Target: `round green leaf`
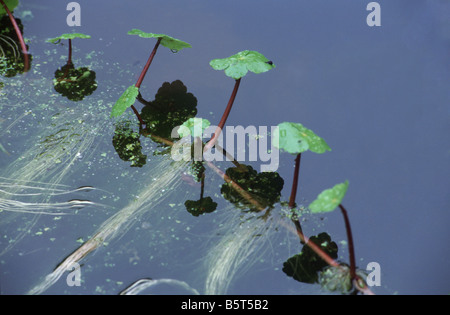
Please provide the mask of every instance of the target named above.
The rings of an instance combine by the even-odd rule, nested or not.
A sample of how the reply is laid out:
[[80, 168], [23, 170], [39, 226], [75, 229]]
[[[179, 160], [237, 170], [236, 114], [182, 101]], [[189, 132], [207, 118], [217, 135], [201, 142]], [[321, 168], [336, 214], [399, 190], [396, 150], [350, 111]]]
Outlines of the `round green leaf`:
[[116, 117], [120, 116], [125, 112], [127, 108], [131, 107], [134, 104], [137, 97], [139, 93], [139, 89], [135, 86], [131, 86], [127, 88], [127, 89], [116, 102], [114, 105], [112, 109], [111, 117]]
[[278, 125], [273, 134], [273, 142], [274, 146], [287, 152], [296, 155], [305, 151], [309, 150], [315, 153], [321, 154], [327, 151], [331, 151], [331, 149], [325, 141], [324, 139], [318, 136], [311, 130], [298, 123], [285, 122]]
[[257, 74], [268, 71], [274, 68], [275, 66], [272, 62], [263, 55], [258, 52], [254, 51], [245, 50], [227, 58], [221, 59], [215, 59], [210, 62], [211, 67], [217, 70], [225, 70], [226, 75], [235, 79], [239, 79], [243, 77], [250, 71]]
[[51, 39], [49, 39], [46, 41], [55, 44], [56, 44], [62, 40], [67, 40], [71, 39], [72, 40], [77, 38], [84, 39], [90, 39], [91, 37], [90, 35], [86, 35], [81, 33], [67, 33]]
[[[19, 0], [4, 0], [4, 2], [10, 11], [11, 12], [18, 6], [19, 2]], [[2, 5], [0, 5], [0, 16], [5, 15], [6, 13], [6, 12]]]
[[182, 138], [188, 136], [192, 135], [194, 138], [199, 137], [201, 138], [203, 134], [204, 130], [210, 126], [210, 124], [209, 120], [200, 118], [190, 118], [181, 125], [178, 131], [178, 133]]
[[192, 46], [191, 45], [187, 43], [169, 36], [164, 34], [160, 34], [148, 33], [142, 31], [138, 29], [134, 29], [128, 32], [129, 35], [137, 35], [143, 38], [158, 38], [156, 39], [162, 38], [161, 42], [161, 46], [162, 45], [172, 50], [177, 52], [184, 48], [192, 48]]
[[321, 193], [319, 195], [316, 200], [312, 202], [309, 206], [312, 213], [321, 213], [330, 212], [340, 205], [347, 191], [348, 187], [348, 181], [340, 184], [335, 185], [333, 188], [325, 190]]

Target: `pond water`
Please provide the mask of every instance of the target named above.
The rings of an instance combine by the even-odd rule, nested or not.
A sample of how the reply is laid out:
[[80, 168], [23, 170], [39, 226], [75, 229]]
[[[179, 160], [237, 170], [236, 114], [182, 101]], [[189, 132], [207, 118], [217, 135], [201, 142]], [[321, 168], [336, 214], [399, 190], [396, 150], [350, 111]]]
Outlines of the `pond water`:
[[[285, 184], [268, 209], [259, 212], [227, 186], [214, 169], [225, 171], [234, 165], [226, 160], [205, 167], [204, 187], [190, 175], [190, 163], [173, 162], [168, 148], [149, 135], [156, 129], [139, 133], [139, 122], [130, 109], [121, 118], [110, 119], [111, 108], [126, 88], [135, 83], [156, 41], [126, 34], [131, 29], [167, 34], [193, 45], [175, 54], [161, 46], [140, 89], [143, 98], [156, 106], [177, 102], [193, 105], [197, 116], [218, 124], [234, 85], [234, 80], [209, 66], [210, 59], [224, 58], [246, 49], [262, 53], [277, 66], [267, 73], [243, 77], [227, 126], [276, 126], [284, 121], [302, 123], [324, 138], [333, 151], [322, 154], [307, 152], [302, 155], [297, 204], [305, 209], [321, 191], [348, 180], [350, 186], [343, 202], [350, 215], [358, 267], [363, 271], [371, 261], [380, 264], [380, 286], [370, 288], [376, 294], [449, 294], [450, 271], [445, 268], [450, 259], [450, 249], [440, 243], [449, 238], [450, 200], [449, 143], [450, 119], [449, 94], [450, 5], [449, 1], [381, 1], [381, 27], [367, 26], [367, 1], [143, 1], [78, 1], [82, 11], [80, 28], [66, 25], [67, 1], [42, 0], [38, 2], [22, 1], [13, 13], [21, 22], [31, 57], [29, 72], [1, 77], [0, 102], [0, 284], [1, 294], [118, 294], [140, 279], [154, 279], [142, 293], [163, 294], [330, 294], [318, 284], [295, 280], [286, 270], [286, 261], [303, 250], [286, 206], [291, 192], [295, 156], [282, 152], [277, 172]], [[95, 76], [82, 95], [66, 96], [54, 89], [55, 72], [67, 63], [68, 45], [47, 44], [46, 40], [70, 32], [90, 34], [92, 38], [73, 40], [73, 64]], [[349, 264], [347, 234], [339, 211], [313, 216], [306, 208], [300, 219], [304, 233], [309, 236], [327, 233], [338, 246], [338, 261]], [[188, 211], [186, 201], [198, 201], [202, 194], [217, 204], [214, 211], [197, 216]], [[279, 180], [257, 178], [263, 195], [269, 199]], [[67, 280], [72, 278], [73, 261], [80, 264], [80, 286], [69, 286]], [[160, 136], [168, 132], [161, 115], [150, 113]], [[243, 162], [259, 172], [262, 161]], [[143, 114], [144, 105], [136, 101], [135, 106]]]

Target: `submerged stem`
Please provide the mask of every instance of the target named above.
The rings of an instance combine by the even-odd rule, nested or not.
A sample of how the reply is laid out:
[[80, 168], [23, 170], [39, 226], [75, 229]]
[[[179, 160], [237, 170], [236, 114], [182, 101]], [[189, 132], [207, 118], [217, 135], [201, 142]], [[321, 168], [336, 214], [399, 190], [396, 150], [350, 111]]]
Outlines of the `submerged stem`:
[[[295, 161], [295, 165], [293, 182], [291, 192], [289, 203], [289, 208], [292, 209], [295, 207], [296, 193], [297, 195], [299, 173], [300, 169], [301, 153], [299, 153], [296, 158]], [[298, 236], [299, 236], [301, 244], [305, 245], [305, 238], [303, 234], [300, 222], [297, 217], [296, 219], [292, 219], [293, 222], [296, 228]]]
[[131, 107], [138, 119], [141, 125], [145, 125], [145, 123], [137, 110], [134, 106], [135, 105], [131, 105]]
[[22, 34], [18, 25], [14, 17], [7, 6], [4, 2], [3, 0], [0, 0], [0, 3], [3, 7], [7, 13], [14, 28], [21, 45], [22, 51], [24, 55], [24, 72], [27, 72], [29, 69], [29, 62], [27, 49]]
[[296, 158], [295, 160], [295, 164], [294, 175], [291, 193], [290, 197], [289, 206], [291, 209], [295, 207], [295, 203], [298, 185], [299, 172], [300, 170], [301, 153], [299, 153]]
[[354, 249], [354, 245], [352, 233], [350, 223], [346, 209], [344, 208], [342, 204], [339, 205], [339, 206], [344, 217], [344, 218], [347, 234], [349, 248], [350, 270], [350, 275], [352, 280], [354, 280], [357, 278], [356, 271], [356, 266]]
[[237, 79], [231, 96], [229, 100], [228, 104], [224, 112], [217, 128], [213, 136], [209, 142], [205, 145], [204, 152], [206, 152], [212, 148], [215, 144], [217, 140], [217, 139], [224, 127], [231, 110], [238, 91], [241, 80], [242, 79]]
[[200, 200], [202, 200], [204, 196], [204, 188], [205, 184], [204, 186], [205, 178], [205, 174], [203, 171], [201, 179], [201, 189]]
[[69, 51], [67, 64], [70, 65], [72, 65], [72, 41], [71, 39], [67, 40], [69, 41]]
[[140, 76], [135, 86], [139, 89], [141, 85], [150, 66], [158, 48], [161, 42], [162, 38], [159, 38], [156, 44], [155, 45], [153, 50]]

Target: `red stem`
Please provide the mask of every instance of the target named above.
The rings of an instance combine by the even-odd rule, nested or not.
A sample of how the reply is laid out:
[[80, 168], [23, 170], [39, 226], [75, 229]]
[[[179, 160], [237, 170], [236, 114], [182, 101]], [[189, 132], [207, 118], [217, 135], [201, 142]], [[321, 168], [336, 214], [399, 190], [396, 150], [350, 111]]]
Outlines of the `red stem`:
[[159, 38], [144, 68], [135, 86], [139, 89], [149, 68], [152, 62], [158, 48], [161, 42], [162, 38]]
[[350, 264], [350, 275], [352, 280], [354, 280], [357, 278], [356, 271], [356, 266], [354, 248], [353, 238], [350, 223], [346, 209], [340, 204], [339, 206], [344, 217], [344, 218], [347, 234], [349, 248]]
[[72, 41], [73, 40], [69, 39], [69, 51], [68, 60], [67, 64], [70, 64], [71, 66], [72, 62]]
[[224, 127], [228, 117], [230, 113], [238, 91], [241, 80], [242, 79], [237, 79], [231, 96], [229, 100], [228, 104], [225, 110], [217, 128], [213, 136], [210, 141], [206, 144], [204, 148], [204, 152], [206, 152], [212, 148], [215, 144], [217, 140], [217, 139]]
[[24, 72], [27, 72], [29, 69], [29, 62], [27, 49], [21, 32], [19, 27], [18, 26], [14, 17], [7, 6], [6, 5], [3, 0], [0, 0], [0, 3], [3, 7], [7, 13], [14, 28], [20, 43], [22, 50], [23, 55], [24, 53]]
[[300, 166], [301, 157], [301, 153], [299, 154], [298, 154], [295, 160], [295, 164], [294, 175], [291, 193], [290, 197], [289, 206], [291, 209], [295, 207], [295, 203], [298, 186], [298, 182]]
[[131, 107], [137, 117], [140, 122], [141, 125], [145, 125], [145, 122], [144, 122], [136, 108], [135, 109], [134, 105], [131, 105]]
[[[295, 207], [296, 193], [297, 195], [298, 186], [298, 182], [300, 166], [301, 157], [301, 153], [299, 153], [296, 158], [295, 161], [295, 165], [293, 182], [291, 192], [289, 203], [289, 208], [292, 209]], [[298, 236], [299, 236], [301, 243], [301, 244], [305, 244], [305, 238], [302, 231], [301, 225], [298, 219], [292, 219], [293, 222], [296, 228]]]
[[203, 172], [201, 180], [201, 189], [200, 200], [202, 200], [204, 195], [204, 187], [205, 175]]

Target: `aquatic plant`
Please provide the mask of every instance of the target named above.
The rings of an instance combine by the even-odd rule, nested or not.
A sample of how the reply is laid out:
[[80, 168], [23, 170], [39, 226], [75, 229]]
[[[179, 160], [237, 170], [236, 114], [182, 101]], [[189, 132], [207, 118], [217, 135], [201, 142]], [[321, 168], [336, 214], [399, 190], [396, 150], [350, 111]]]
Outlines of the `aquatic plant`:
[[198, 216], [206, 213], [210, 213], [216, 210], [218, 205], [211, 197], [204, 197], [204, 183], [205, 175], [203, 170], [200, 181], [201, 182], [201, 186], [200, 199], [196, 201], [192, 200], [187, 200], [185, 203], [186, 210], [194, 216]]
[[362, 290], [367, 289], [363, 279], [357, 275], [356, 268], [356, 263], [353, 237], [349, 219], [347, 210], [343, 206], [341, 203], [348, 189], [348, 181], [345, 182], [335, 185], [333, 188], [327, 189], [320, 193], [317, 198], [309, 206], [312, 213], [325, 213], [330, 212], [339, 207], [344, 218], [347, 235], [349, 250], [350, 269], [349, 270], [350, 282], [354, 284], [355, 287]]
[[[311, 284], [319, 282], [319, 274], [324, 268], [328, 266], [327, 262], [317, 255], [315, 251], [308, 246], [303, 246], [303, 247], [300, 253], [293, 256], [286, 261], [283, 265], [283, 272], [298, 281]], [[310, 237], [309, 241], [314, 243], [318, 246], [328, 255], [333, 259], [337, 259], [338, 255], [338, 248], [336, 243], [332, 241], [330, 236], [326, 233], [320, 233], [319, 235]]]
[[147, 33], [137, 29], [134, 29], [128, 32], [129, 35], [137, 35], [143, 38], [156, 38], [157, 42], [154, 47], [135, 85], [128, 87], [121, 97], [117, 100], [112, 109], [111, 117], [119, 117], [125, 112], [127, 108], [131, 107], [142, 125], [146, 124], [145, 123], [134, 106], [134, 102], [139, 94], [139, 90], [141, 85], [158, 49], [159, 46], [162, 45], [168, 48], [173, 52], [177, 52], [184, 48], [190, 48], [192, 45], [164, 34]]
[[195, 117], [197, 113], [197, 99], [179, 79], [172, 82], [164, 82], [157, 92], [153, 101], [146, 101], [138, 94], [137, 100], [144, 105], [140, 115], [145, 123], [146, 128], [141, 132], [149, 135], [154, 141], [158, 141], [155, 136], [173, 141], [172, 132], [175, 128], [181, 125], [191, 118]]
[[224, 70], [226, 75], [235, 79], [235, 85], [226, 108], [218, 125], [216, 131], [209, 142], [205, 146], [204, 151], [206, 152], [214, 146], [219, 136], [225, 125], [232, 108], [234, 102], [241, 82], [241, 79], [250, 71], [257, 74], [269, 71], [275, 67], [272, 61], [271, 61], [258, 52], [246, 50], [226, 58], [222, 59], [215, 59], [210, 62], [211, 67], [216, 70]]
[[[131, 198], [96, 229], [93, 234], [27, 293], [39, 294], [47, 291], [73, 264], [82, 262], [88, 255], [123, 235], [146, 214], [151, 222], [157, 222], [172, 193], [180, 195], [183, 171], [188, 167], [195, 180], [201, 183], [200, 200], [196, 201], [183, 199], [186, 210], [196, 217], [216, 210], [218, 206], [210, 197], [204, 197], [205, 173], [207, 165], [222, 178], [221, 193], [231, 204], [220, 211], [217, 221], [213, 220], [212, 234], [207, 252], [204, 290], [206, 294], [225, 294], [236, 276], [251, 269], [267, 251], [273, 250], [273, 231], [280, 230], [287, 219], [272, 211], [280, 200], [284, 181], [278, 173], [258, 173], [251, 167], [230, 159], [236, 165], [223, 172], [211, 162], [196, 161], [174, 162], [163, 156], [151, 161], [152, 169], [140, 177], [134, 173], [134, 179], [127, 171], [119, 175], [129, 179], [133, 184], [129, 191]], [[168, 133], [173, 127], [181, 124], [188, 129], [196, 142], [204, 128], [195, 128], [200, 118], [195, 118], [197, 100], [180, 81], [164, 84], [152, 102], [145, 101], [139, 93], [139, 88], [159, 45], [164, 40], [154, 34], [158, 41], [136, 85], [123, 94], [124, 102], [134, 103], [137, 98], [144, 105], [141, 120], [148, 128], [133, 131], [129, 122], [121, 122], [107, 130], [108, 120], [100, 115], [102, 108], [89, 121], [84, 121], [85, 113], [93, 114], [84, 108], [64, 110], [51, 118], [52, 124], [43, 132], [38, 134], [39, 143], [11, 165], [16, 169], [4, 173], [5, 186], [0, 183], [0, 206], [8, 212], [33, 214], [33, 208], [41, 215], [62, 213], [67, 210], [85, 205], [94, 206], [99, 204], [88, 200], [71, 200], [59, 203], [49, 200], [52, 196], [68, 195], [79, 190], [60, 185], [74, 169], [80, 156], [100, 153], [94, 149], [102, 133], [114, 133], [112, 144], [121, 159], [130, 162], [132, 166], [144, 166], [147, 156], [143, 154], [139, 136], [144, 135], [167, 147], [174, 145], [174, 141]], [[359, 281], [349, 267], [348, 273], [342, 264], [336, 263], [337, 247], [327, 234], [322, 233], [308, 239], [301, 230], [299, 222], [294, 222], [301, 241], [305, 244], [300, 253], [286, 261], [285, 272], [302, 281], [310, 283], [320, 280], [325, 288], [339, 288], [339, 279], [348, 278], [352, 281]], [[295, 208], [301, 153], [307, 150], [317, 153], [323, 153], [330, 150], [325, 141], [300, 124], [285, 123], [278, 126], [278, 147], [297, 156], [289, 205], [291, 209]], [[236, 80], [234, 90], [220, 124], [223, 129], [235, 99], [241, 78], [249, 71], [260, 73], [273, 69], [273, 63], [258, 53], [245, 51], [226, 61], [217, 60], [211, 64]], [[193, 293], [199, 293], [185, 282], [171, 279], [142, 279], [121, 292], [125, 294], [137, 294], [146, 288], [165, 283], [181, 287]], [[313, 211], [331, 211], [325, 201], [330, 199], [335, 201], [336, 197], [325, 197], [310, 205]], [[178, 221], [186, 211], [173, 211], [173, 220]], [[39, 202], [16, 200], [28, 197], [39, 197]], [[213, 141], [218, 133], [207, 143], [228, 154]], [[112, 178], [119, 178], [114, 172], [115, 167], [107, 166]], [[298, 273], [297, 266], [306, 267], [304, 274]], [[15, 178], [19, 183], [16, 187], [8, 186]], [[32, 185], [30, 180], [39, 181], [40, 185]]]
[[[17, 37], [15, 29], [11, 25], [9, 18], [7, 15], [0, 16], [0, 76], [9, 77], [13, 77], [20, 73], [28, 72], [32, 58], [32, 54], [22, 54], [21, 44]], [[22, 22], [18, 19], [15, 20], [20, 31], [22, 32], [23, 28]], [[27, 68], [26, 68], [26, 62], [28, 63]]]
[[253, 211], [259, 211], [260, 207], [268, 208], [272, 208], [274, 204], [280, 201], [281, 193], [285, 182], [277, 172], [265, 172], [259, 173], [250, 166], [242, 164], [238, 167], [232, 167], [227, 169], [225, 173], [233, 182], [237, 184], [251, 195], [253, 199], [258, 201], [260, 205], [257, 207], [245, 198], [234, 189], [231, 183], [225, 182], [221, 187], [221, 193], [224, 198], [236, 206], [236, 208]]
[[132, 130], [131, 126], [129, 121], [117, 123], [113, 138], [112, 143], [118, 155], [123, 161], [127, 161], [131, 162], [130, 167], [143, 167], [146, 163], [147, 156], [142, 153], [142, 147], [139, 138], [139, 133]]
[[63, 66], [55, 72], [55, 77], [53, 80], [54, 87], [56, 91], [67, 98], [72, 101], [80, 101], [84, 99], [84, 97], [91, 95], [97, 88], [96, 73], [87, 67], [83, 67], [75, 68], [72, 59], [72, 40], [77, 39], [88, 39], [92, 36], [79, 33], [67, 33], [52, 39], [48, 39], [47, 42], [55, 44], [59, 44], [63, 40], [68, 40], [69, 44], [69, 48], [68, 59], [65, 65]]
[[308, 129], [301, 124], [297, 123], [284, 122], [278, 125], [273, 134], [273, 142], [274, 146], [293, 155], [296, 155], [295, 164], [294, 177], [289, 204], [291, 208], [295, 207], [295, 201], [298, 188], [298, 179], [300, 168], [301, 154], [307, 150], [319, 154], [325, 153], [327, 151], [331, 151], [331, 149], [325, 141], [324, 139], [316, 135], [312, 130]]
[[80, 33], [66, 33], [54, 38], [52, 38], [47, 40], [47, 42], [55, 44], [59, 44], [63, 40], [68, 40], [69, 45], [68, 52], [68, 56], [67, 65], [69, 65], [73, 64], [72, 59], [72, 40], [77, 39], [90, 39], [91, 37], [92, 36]]
[[9, 18], [17, 36], [24, 56], [24, 69], [23, 71], [25, 72], [29, 70], [29, 60], [27, 48], [21, 31], [16, 20], [11, 12], [18, 4], [18, 0], [0, 0], [0, 16], [7, 14]]
[[[302, 124], [285, 122], [278, 125], [274, 132], [273, 137], [274, 145], [279, 148], [291, 154], [297, 155], [295, 161], [294, 177], [292, 187], [289, 203], [289, 208], [293, 209], [295, 206], [295, 200], [297, 191], [301, 154], [307, 150], [320, 154], [324, 153], [331, 150], [325, 140], [315, 134], [313, 131], [306, 128]], [[321, 248], [322, 243], [314, 242], [314, 237], [307, 239], [303, 233], [298, 217], [293, 216], [292, 220], [295, 224], [296, 230], [301, 242], [310, 248], [314, 252], [314, 256], [304, 254], [304, 248], [299, 255], [293, 257], [285, 263], [286, 272], [300, 281], [305, 282], [318, 282], [318, 272], [321, 272], [327, 264], [329, 265], [328, 274], [333, 270], [338, 269], [340, 265], [333, 260], [337, 257], [332, 257], [330, 252]], [[364, 280], [357, 276], [356, 271], [353, 238], [347, 212], [341, 204], [348, 187], [348, 182], [345, 182], [323, 192], [308, 206], [312, 213], [322, 213], [332, 211], [339, 206], [344, 217], [348, 240], [350, 256], [350, 279], [358, 290], [368, 293], [367, 288], [364, 284]], [[316, 255], [322, 258], [321, 264], [316, 263]], [[324, 242], [331, 245], [331, 239]], [[297, 273], [295, 270], [301, 270]]]
[[[285, 151], [296, 156], [295, 161], [295, 166], [293, 180], [289, 202], [289, 208], [293, 209], [296, 205], [295, 202], [298, 189], [298, 185], [301, 157], [303, 152], [309, 150], [314, 153], [321, 154], [332, 150], [325, 141], [325, 140], [318, 136], [311, 130], [298, 123], [284, 122], [278, 125], [272, 136], [274, 146], [281, 150]], [[302, 244], [306, 243], [299, 220], [294, 217], [292, 219], [295, 225]]]

